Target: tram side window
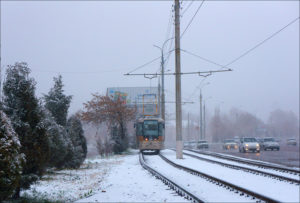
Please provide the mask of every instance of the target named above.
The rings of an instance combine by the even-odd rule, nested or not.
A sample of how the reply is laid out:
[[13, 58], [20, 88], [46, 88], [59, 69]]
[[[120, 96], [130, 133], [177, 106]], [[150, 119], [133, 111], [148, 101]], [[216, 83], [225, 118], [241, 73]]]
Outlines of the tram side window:
[[137, 135], [139, 136], [143, 135], [143, 124], [142, 123], [138, 123], [137, 126]]
[[159, 136], [164, 136], [164, 124], [163, 123], [159, 123]]

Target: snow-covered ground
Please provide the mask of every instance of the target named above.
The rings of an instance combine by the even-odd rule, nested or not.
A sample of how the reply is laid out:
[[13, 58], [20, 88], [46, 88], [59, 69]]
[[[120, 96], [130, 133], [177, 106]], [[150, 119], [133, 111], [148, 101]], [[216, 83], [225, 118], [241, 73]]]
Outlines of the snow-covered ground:
[[[145, 156], [145, 160], [148, 165], [152, 167], [171, 180], [182, 187], [186, 190], [193, 194], [197, 197], [205, 202], [253, 202], [257, 201], [250, 198], [251, 197], [241, 196], [234, 192], [228, 190], [223, 187], [220, 187], [215, 184], [208, 181], [203, 178], [193, 175], [185, 171], [176, 168], [166, 162], [158, 156]], [[169, 151], [163, 154], [169, 154], [176, 159], [175, 154], [168, 153]]]
[[[272, 169], [263, 168], [256, 166], [246, 164], [235, 161], [228, 160], [211, 156], [201, 154], [185, 150], [182, 152], [189, 154], [197, 156], [201, 158], [203, 158], [211, 160], [220, 162], [237, 166], [246, 167], [246, 168], [258, 170], [263, 172], [267, 172], [272, 174], [277, 175], [288, 177], [299, 181], [300, 177], [299, 175], [291, 174], [284, 172], [279, 171]], [[266, 163], [265, 161], [264, 163]]]
[[[22, 191], [21, 195], [26, 196], [53, 201], [57, 200], [65, 202], [75, 201], [80, 202], [187, 202], [187, 200], [177, 195], [174, 191], [170, 189], [158, 179], [157, 179], [142, 167], [139, 162], [138, 151], [131, 151], [131, 154], [115, 156], [108, 158], [103, 158], [87, 159], [80, 169], [76, 170], [67, 170], [55, 171], [45, 176], [28, 190]], [[170, 150], [163, 150], [161, 153], [173, 161], [179, 164], [198, 170], [223, 179], [234, 184], [257, 191], [265, 195], [284, 202], [295, 202], [299, 201], [299, 185], [291, 184], [273, 179], [248, 173], [243, 171], [231, 169], [186, 156], [182, 160], [177, 160], [174, 151]], [[250, 202], [255, 201], [248, 197], [241, 196], [222, 187], [220, 187], [204, 179], [176, 168], [167, 163], [156, 155], [146, 155], [145, 158], [147, 164], [157, 169], [158, 171], [203, 200], [211, 202]]]
[[131, 155], [114, 156], [110, 158], [105, 158], [90, 159], [86, 160], [82, 167], [77, 170], [67, 170], [55, 171], [55, 174], [49, 174], [45, 176], [28, 190], [22, 192], [22, 196], [42, 198], [54, 201], [57, 200], [64, 201], [93, 202], [187, 202], [187, 200], [179, 196], [172, 190], [171, 190], [164, 184], [140, 166], [138, 152], [133, 150]]
[[188, 156], [184, 156], [184, 159], [176, 159], [175, 152], [171, 150], [165, 150], [161, 153], [172, 161], [180, 165], [186, 166], [192, 169], [198, 170], [205, 173], [223, 180], [258, 193], [282, 202], [298, 202], [300, 197], [299, 194], [300, 186], [295, 184], [291, 184], [287, 182], [277, 180], [262, 176], [257, 175], [240, 170], [237, 170], [225, 167], [215, 164], [193, 158]]
[[110, 171], [110, 175], [102, 182], [101, 186], [105, 192], [101, 191], [94, 195], [85, 199], [81, 199], [77, 202], [187, 202], [187, 200], [179, 196], [172, 190], [171, 190], [159, 180], [157, 179], [144, 169], [142, 167], [139, 162], [139, 158], [137, 152], [133, 155], [129, 155], [123, 158], [121, 164], [115, 167]]
[[42, 199], [46, 199], [54, 201], [75, 201], [82, 198], [89, 196], [98, 192], [103, 189], [101, 185], [109, 175], [112, 168], [118, 166], [123, 162], [124, 156], [112, 156], [114, 157], [102, 159], [100, 158], [91, 159], [87, 159], [84, 163], [79, 169], [75, 170], [58, 170], [43, 176], [41, 180], [32, 185], [29, 190], [22, 191], [20, 196], [27, 196], [33, 198]]

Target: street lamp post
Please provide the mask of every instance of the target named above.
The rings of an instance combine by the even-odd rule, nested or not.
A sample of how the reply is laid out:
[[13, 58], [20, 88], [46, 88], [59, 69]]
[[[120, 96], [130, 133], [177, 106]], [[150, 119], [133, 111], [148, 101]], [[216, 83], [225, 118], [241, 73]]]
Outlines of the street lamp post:
[[163, 53], [164, 47], [166, 43], [167, 42], [172, 39], [174, 39], [174, 37], [168, 39], [163, 43], [162, 47], [160, 47], [156, 45], [154, 45], [154, 47], [159, 48], [161, 51], [161, 80], [162, 86], [161, 90], [162, 88], [161, 95], [161, 105], [160, 103], [161, 109], [161, 115], [163, 120], [165, 120], [165, 101], [164, 84], [164, 71], [165, 73], [164, 66], [164, 51]]
[[201, 87], [200, 88], [200, 127], [199, 132], [200, 130], [199, 134], [200, 140], [203, 139], [203, 113], [202, 108], [203, 110], [202, 103], [202, 88], [207, 85], [211, 83], [208, 82], [206, 83]]

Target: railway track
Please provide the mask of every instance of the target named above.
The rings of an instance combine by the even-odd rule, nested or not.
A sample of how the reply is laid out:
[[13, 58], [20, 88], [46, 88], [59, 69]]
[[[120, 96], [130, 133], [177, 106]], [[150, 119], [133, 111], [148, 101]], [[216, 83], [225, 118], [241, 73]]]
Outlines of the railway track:
[[[189, 150], [186, 151], [190, 151], [196, 153], [210, 156], [227, 160], [233, 161], [250, 165], [256, 166], [260, 168], [271, 169], [285, 173], [287, 173], [297, 175], [300, 177], [300, 171], [296, 169], [285, 167], [278, 166], [260, 162], [256, 161], [247, 160], [235, 157], [223, 155], [217, 153], [194, 150], [189, 149]], [[298, 182], [299, 184], [299, 181]]]
[[191, 202], [203, 203], [204, 201], [197, 197], [180, 186], [169, 179], [165, 176], [160, 173], [156, 170], [147, 165], [144, 159], [144, 156], [141, 152], [139, 155], [139, 159], [140, 163], [144, 169], [145, 169], [155, 176], [155, 177], [159, 179], [178, 194], [179, 195], [187, 199], [193, 201]]
[[[277, 179], [281, 181], [285, 181], [299, 185], [300, 184], [300, 180], [298, 179], [291, 178], [267, 172], [251, 168], [240, 166], [232, 164], [225, 163], [220, 161], [213, 160], [201, 157], [191, 154], [183, 152], [183, 154], [200, 160], [216, 164], [226, 167], [244, 171], [260, 175]], [[188, 151], [192, 151], [193, 150], [186, 150]], [[195, 152], [195, 151], [192, 152], [196, 153]]]
[[249, 196], [253, 198], [251, 199], [257, 199], [257, 202], [261, 202], [261, 201], [270, 203], [279, 202], [279, 201], [263, 195], [250, 190], [233, 184], [228, 182], [212, 176], [208, 174], [189, 168], [175, 163], [170, 160], [164, 156], [160, 154], [158, 155], [165, 161], [171, 165], [179, 169], [183, 170], [192, 174], [200, 177], [221, 187], [225, 188], [242, 196], [243, 195]]

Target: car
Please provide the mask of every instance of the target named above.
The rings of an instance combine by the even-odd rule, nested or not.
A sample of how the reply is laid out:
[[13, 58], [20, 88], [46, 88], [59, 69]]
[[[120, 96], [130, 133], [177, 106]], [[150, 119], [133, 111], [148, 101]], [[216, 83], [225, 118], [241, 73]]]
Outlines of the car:
[[268, 138], [264, 138], [263, 141], [263, 145], [262, 147], [265, 151], [269, 149], [272, 150], [276, 149], [277, 150], [279, 151], [280, 149], [279, 143], [275, 141], [275, 139], [271, 137], [266, 137]]
[[263, 145], [263, 138], [256, 138], [256, 139], [260, 146], [261, 149]]
[[244, 137], [246, 138], [241, 138], [240, 141], [239, 148], [239, 152], [244, 152], [242, 153], [248, 152], [250, 151], [259, 153], [260, 151], [260, 146], [256, 139], [254, 138], [248, 137]]
[[287, 145], [291, 145], [296, 146], [297, 144], [297, 143], [296, 139], [292, 138], [288, 138], [290, 139], [287, 139]]
[[238, 149], [238, 146], [237, 141], [236, 143], [234, 139], [225, 139], [223, 142], [223, 149], [227, 150], [232, 149]]
[[208, 142], [205, 140], [200, 140], [199, 142], [198, 140], [197, 147], [199, 149], [208, 149], [209, 147], [208, 146]]

